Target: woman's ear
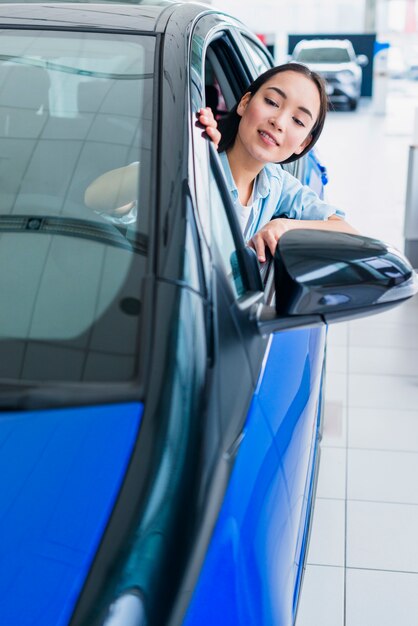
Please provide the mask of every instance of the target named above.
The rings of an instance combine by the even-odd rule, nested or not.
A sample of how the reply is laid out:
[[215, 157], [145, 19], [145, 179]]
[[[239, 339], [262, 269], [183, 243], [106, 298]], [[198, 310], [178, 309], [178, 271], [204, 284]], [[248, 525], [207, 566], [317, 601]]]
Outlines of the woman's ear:
[[237, 115], [242, 116], [246, 108], [251, 97], [251, 93], [247, 91], [241, 99], [237, 107]]

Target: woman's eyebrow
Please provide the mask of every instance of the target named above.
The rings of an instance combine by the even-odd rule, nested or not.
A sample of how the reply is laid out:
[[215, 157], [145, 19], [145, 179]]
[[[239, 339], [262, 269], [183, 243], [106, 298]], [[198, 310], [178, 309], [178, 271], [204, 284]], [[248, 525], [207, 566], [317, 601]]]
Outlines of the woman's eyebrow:
[[[266, 88], [269, 89], [273, 90], [279, 94], [279, 95], [285, 99], [287, 99], [287, 97], [286, 93], [281, 90], [280, 88], [276, 87], [270, 87]], [[301, 106], [297, 107], [297, 108], [311, 117], [312, 120], [313, 118], [313, 116], [311, 112], [305, 107]]]

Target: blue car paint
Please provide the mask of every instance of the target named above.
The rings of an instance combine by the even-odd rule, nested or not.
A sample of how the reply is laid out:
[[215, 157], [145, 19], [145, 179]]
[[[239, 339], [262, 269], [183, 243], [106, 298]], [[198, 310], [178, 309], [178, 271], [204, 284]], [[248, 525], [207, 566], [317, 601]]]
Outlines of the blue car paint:
[[[307, 495], [305, 499], [306, 504], [305, 507], [306, 516], [304, 517], [305, 523], [301, 537], [300, 559], [298, 563], [297, 575], [294, 587], [293, 600], [293, 609], [294, 619], [296, 619], [299, 598], [303, 577], [304, 564], [307, 553], [309, 542], [310, 525], [312, 521], [314, 506], [314, 500], [316, 492], [316, 486], [315, 482], [317, 477], [313, 474], [311, 478]], [[319, 463], [320, 447], [313, 445], [312, 464], [311, 464], [313, 472], [318, 471], [319, 467]]]
[[0, 623], [15, 626], [62, 626], [68, 622], [106, 526], [126, 471], [137, 436], [143, 409], [142, 403], [131, 403], [55, 410], [31, 411], [23, 413], [3, 413], [0, 422], [0, 586], [2, 590], [0, 609]]
[[184, 626], [271, 626], [291, 626], [295, 611], [295, 591], [301, 582], [302, 550], [306, 544], [308, 502], [312, 496], [312, 486], [318, 414], [318, 403], [325, 334], [325, 329], [310, 329], [280, 333], [273, 336], [247, 418], [244, 431], [245, 436], [239, 450], [224, 501], [195, 591], [184, 621]]

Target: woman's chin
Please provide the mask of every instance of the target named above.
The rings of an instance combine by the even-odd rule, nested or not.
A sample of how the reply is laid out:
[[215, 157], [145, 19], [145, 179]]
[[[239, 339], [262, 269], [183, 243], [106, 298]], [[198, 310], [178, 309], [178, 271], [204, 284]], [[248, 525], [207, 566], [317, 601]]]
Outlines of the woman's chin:
[[288, 150], [284, 150], [279, 146], [272, 146], [254, 146], [251, 151], [254, 157], [260, 162], [264, 164], [271, 163], [280, 163], [284, 161], [290, 157], [293, 153], [292, 151], [290, 154]]

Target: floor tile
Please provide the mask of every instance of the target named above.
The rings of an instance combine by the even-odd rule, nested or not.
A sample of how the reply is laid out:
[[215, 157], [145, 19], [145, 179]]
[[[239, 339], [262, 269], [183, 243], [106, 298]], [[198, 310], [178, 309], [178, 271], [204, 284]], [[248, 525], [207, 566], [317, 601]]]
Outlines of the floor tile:
[[416, 296], [407, 301], [381, 314], [378, 319], [383, 323], [392, 323], [405, 325], [409, 326], [410, 325], [418, 326], [418, 297]]
[[352, 408], [348, 409], [348, 446], [354, 448], [363, 448], [405, 451], [418, 451], [418, 406], [415, 410], [403, 411], [398, 409]]
[[348, 454], [348, 466], [347, 497], [349, 499], [410, 504], [418, 504], [418, 453], [410, 452], [401, 452], [349, 449]]
[[349, 407], [374, 408], [390, 409], [413, 410], [418, 407], [418, 377], [397, 377], [380, 375], [371, 375], [353, 374], [349, 373], [348, 399]]
[[418, 377], [418, 350], [404, 349], [400, 348], [374, 347], [358, 347], [354, 346], [349, 348], [349, 369], [350, 373], [377, 374], [399, 376], [414, 376]]
[[391, 570], [418, 573], [418, 544], [417, 539], [418, 517], [418, 505], [376, 503], [370, 502], [348, 501], [347, 506], [347, 567]]
[[418, 350], [418, 325], [405, 325], [397, 323], [385, 323], [380, 320], [379, 316], [356, 320], [350, 323], [349, 336], [349, 345], [360, 347], [373, 347], [380, 348], [383, 346], [389, 348], [398, 348]]
[[324, 446], [343, 447], [345, 448], [347, 444], [347, 408], [341, 400], [332, 401], [325, 398], [324, 407], [324, 420], [322, 444]]
[[348, 365], [348, 349], [347, 345], [336, 345], [331, 341], [327, 342], [327, 347], [326, 366], [327, 374], [332, 373], [337, 373], [346, 374]]
[[332, 500], [317, 498], [315, 506], [313, 525], [308, 556], [308, 564], [342, 566], [344, 565], [345, 509], [345, 502], [341, 500]]
[[418, 622], [418, 574], [411, 574], [394, 572], [348, 569], [346, 586], [346, 626], [416, 626]]
[[326, 374], [325, 387], [325, 397], [327, 401], [340, 403], [344, 406], [348, 405], [347, 404], [347, 385], [348, 381], [346, 373], [341, 373], [329, 371], [327, 370]]
[[331, 324], [328, 329], [328, 334], [327, 343], [338, 346], [346, 346], [348, 343], [348, 323], [346, 322]]
[[344, 569], [335, 567], [308, 565], [306, 570], [302, 589], [302, 593], [295, 626], [343, 626], [344, 622]]
[[344, 448], [333, 448], [321, 446], [321, 453], [317, 492], [317, 497], [321, 498], [340, 499], [345, 499], [346, 495], [346, 457], [347, 453]]
[[[323, 156], [329, 170], [328, 199], [346, 210], [348, 221], [359, 228], [362, 233], [392, 241], [393, 229], [402, 228], [400, 221], [392, 219], [392, 227], [382, 228], [378, 220], [371, 218], [370, 213], [376, 208], [384, 209], [388, 206], [393, 206], [397, 199], [405, 194], [405, 186], [391, 184], [394, 172], [405, 173], [407, 164], [408, 150], [408, 137], [387, 137], [384, 133], [386, 118], [361, 112], [361, 115], [353, 116], [351, 120], [347, 117], [340, 117], [340, 113], [328, 116], [324, 133], [319, 143], [319, 149], [325, 151]], [[362, 153], [370, 155], [369, 145], [373, 145], [373, 154], [377, 157], [359, 167]], [[335, 150], [335, 136], [338, 137], [345, 150]], [[356, 180], [356, 185], [348, 185], [346, 180]], [[355, 163], [355, 168], [350, 169], [351, 163]]]

